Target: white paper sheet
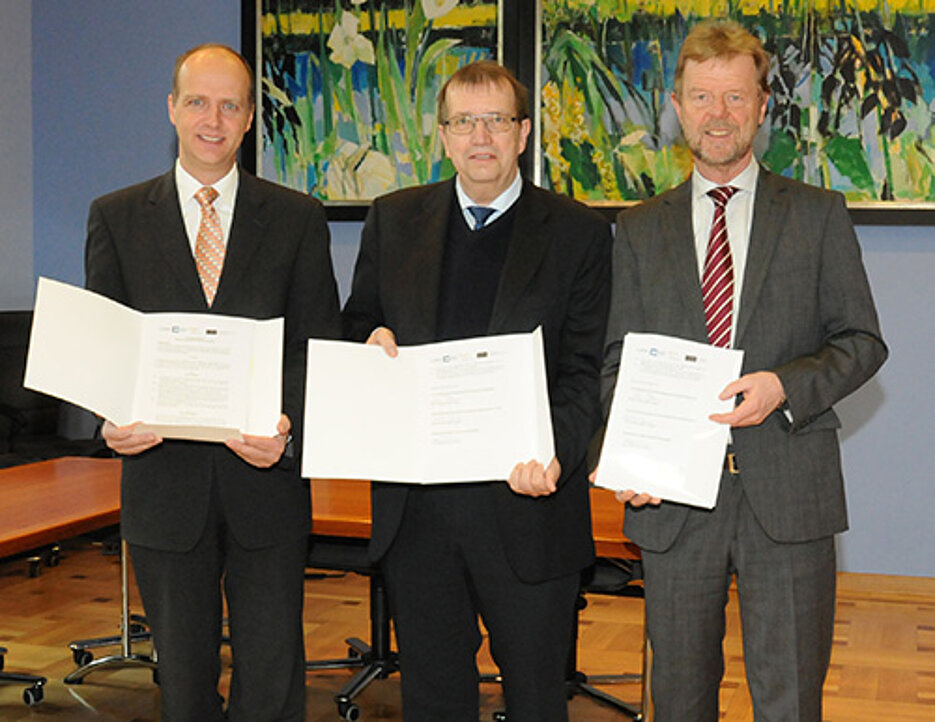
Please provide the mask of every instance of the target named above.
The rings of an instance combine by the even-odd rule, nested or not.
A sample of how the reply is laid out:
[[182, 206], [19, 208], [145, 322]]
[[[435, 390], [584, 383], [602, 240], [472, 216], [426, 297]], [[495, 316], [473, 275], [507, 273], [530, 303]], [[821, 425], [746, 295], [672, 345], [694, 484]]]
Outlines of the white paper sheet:
[[742, 366], [743, 352], [660, 335], [630, 333], [625, 336], [616, 385], [596, 478], [596, 485], [612, 489], [645, 492], [663, 499], [711, 509], [716, 501], [729, 431], [728, 426], [711, 421], [708, 415], [729, 412], [735, 403], [733, 399], [722, 401], [717, 398], [725, 386], [738, 377]]
[[229, 438], [242, 438], [240, 434], [274, 435], [280, 414], [283, 324], [282, 318], [263, 321], [206, 314], [168, 313], [143, 314], [95, 293], [46, 278], [39, 279], [24, 386], [79, 405], [119, 425], [141, 421], [140, 430], [150, 430], [162, 437], [221, 442]]
[[516, 463], [535, 459], [547, 465], [554, 454], [541, 328], [531, 333], [485, 337], [400, 348], [397, 358], [389, 358], [379, 346], [320, 340], [309, 340], [302, 476], [320, 478], [352, 478], [415, 483], [446, 483], [506, 479]]

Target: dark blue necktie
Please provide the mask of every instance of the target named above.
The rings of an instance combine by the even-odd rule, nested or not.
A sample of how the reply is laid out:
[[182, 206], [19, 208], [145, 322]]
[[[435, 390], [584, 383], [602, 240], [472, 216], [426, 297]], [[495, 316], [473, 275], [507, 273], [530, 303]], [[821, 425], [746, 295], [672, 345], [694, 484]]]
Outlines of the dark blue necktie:
[[480, 206], [469, 206], [467, 209], [475, 219], [474, 230], [481, 229], [485, 224], [488, 218], [495, 212], [495, 208]]

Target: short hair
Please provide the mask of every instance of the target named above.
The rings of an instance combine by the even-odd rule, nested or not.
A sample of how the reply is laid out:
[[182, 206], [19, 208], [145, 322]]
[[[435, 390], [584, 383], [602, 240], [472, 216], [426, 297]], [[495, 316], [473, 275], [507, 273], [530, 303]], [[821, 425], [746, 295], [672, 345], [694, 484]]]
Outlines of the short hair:
[[229, 46], [218, 43], [204, 43], [191, 48], [179, 56], [175, 61], [172, 79], [171, 93], [174, 101], [178, 99], [179, 87], [179, 76], [181, 68], [188, 59], [197, 53], [206, 50], [219, 50], [229, 54], [240, 62], [249, 79], [249, 102], [251, 107], [255, 105], [255, 95], [256, 89], [254, 71], [244, 56]]
[[514, 111], [517, 119], [522, 120], [529, 116], [528, 105], [529, 93], [525, 86], [519, 82], [509, 70], [498, 63], [490, 60], [484, 60], [471, 63], [460, 68], [447, 80], [439, 92], [437, 100], [437, 122], [442, 123], [448, 119], [446, 102], [448, 89], [454, 85], [460, 85], [475, 88], [488, 85], [507, 86], [512, 90], [514, 98]]
[[758, 75], [759, 90], [765, 95], [769, 94], [768, 74], [770, 65], [770, 57], [759, 39], [735, 21], [708, 20], [695, 25], [686, 37], [682, 45], [675, 70], [674, 89], [676, 97], [681, 97], [681, 87], [685, 66], [688, 61], [702, 62], [716, 58], [729, 60], [737, 56], [747, 55], [753, 59]]

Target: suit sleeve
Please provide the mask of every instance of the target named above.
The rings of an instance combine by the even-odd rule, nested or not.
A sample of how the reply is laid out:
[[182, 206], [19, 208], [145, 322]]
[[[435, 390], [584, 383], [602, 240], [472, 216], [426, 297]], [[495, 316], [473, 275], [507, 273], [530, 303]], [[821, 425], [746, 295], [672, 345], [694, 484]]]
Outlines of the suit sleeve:
[[885, 361], [888, 351], [882, 338], [869, 284], [861, 258], [860, 248], [842, 196], [835, 194], [826, 209], [819, 227], [820, 263], [817, 293], [823, 342], [813, 353], [800, 356], [773, 369], [782, 381], [793, 420], [792, 431], [796, 431], [806, 426], [868, 380]]
[[323, 206], [316, 201], [304, 216], [304, 227], [298, 246], [287, 296], [285, 315], [285, 335], [283, 387], [283, 410], [291, 420], [297, 448], [300, 448], [302, 429], [306, 373], [307, 341], [311, 338], [337, 339], [341, 336], [338, 297], [330, 250], [330, 234]]
[[342, 313], [343, 332], [346, 339], [356, 341], [365, 341], [374, 329], [384, 324], [384, 316], [380, 298], [379, 279], [379, 247], [380, 205], [376, 200], [368, 211], [361, 236], [361, 241], [353, 275], [351, 291]]
[[562, 326], [557, 373], [553, 372], [550, 382], [550, 396], [556, 455], [565, 473], [571, 472], [584, 460], [591, 437], [600, 424], [600, 371], [610, 295], [610, 256], [611, 240], [608, 224], [601, 222], [594, 225], [588, 237], [588, 249], [574, 281], [565, 318]]
[[608, 320], [601, 374], [601, 401], [603, 416], [607, 418], [614, 392], [622, 351], [623, 338], [627, 332], [644, 330], [645, 322], [643, 318], [639, 276], [636, 257], [628, 233], [628, 226], [625, 215], [621, 212], [617, 217], [614, 243], [613, 243], [611, 271], [612, 282]]
[[100, 200], [94, 200], [90, 206], [87, 227], [87, 235], [85, 249], [85, 264], [86, 288], [121, 303], [126, 303], [126, 290], [124, 278], [120, 270], [114, 237]]

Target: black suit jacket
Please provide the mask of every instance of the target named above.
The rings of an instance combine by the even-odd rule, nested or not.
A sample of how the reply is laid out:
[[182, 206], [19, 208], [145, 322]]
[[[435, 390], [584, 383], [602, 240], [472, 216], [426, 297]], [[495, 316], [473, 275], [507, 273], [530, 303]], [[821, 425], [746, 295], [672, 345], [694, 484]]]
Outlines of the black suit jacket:
[[[231, 230], [216, 297], [210, 309], [206, 304], [181, 214], [173, 172], [96, 199], [90, 206], [86, 252], [86, 287], [142, 312], [200, 312], [259, 319], [285, 317], [283, 410], [293, 423], [294, 449], [301, 449], [301, 430], [307, 338], [340, 336], [340, 317], [330, 253], [330, 238], [323, 206], [307, 196], [261, 180], [241, 171]], [[261, 470], [246, 463], [222, 445], [168, 440], [137, 456], [125, 457], [123, 465], [121, 525], [123, 536], [132, 543], [163, 550], [186, 551], [196, 544], [204, 528], [212, 482], [216, 480], [226, 518], [234, 536], [245, 547], [256, 548], [286, 541], [307, 533], [311, 522], [308, 486], [299, 478], [297, 460], [285, 458], [271, 469]]]
[[[855, 233], [842, 196], [761, 170], [758, 181], [734, 347], [745, 351], [742, 373], [770, 370], [778, 374], [786, 391], [792, 424], [780, 409], [757, 426], [731, 430], [744, 492], [763, 530], [777, 542], [811, 541], [846, 529], [847, 521], [837, 433], [840, 423], [832, 406], [871, 377], [887, 356]], [[692, 224], [691, 180], [675, 189], [618, 215], [614, 256], [614, 283], [604, 371], [605, 401], [608, 405], [619, 364], [622, 337], [629, 331], [660, 333], [707, 343], [707, 336]], [[664, 551], [673, 543], [686, 519], [687, 507], [665, 502], [661, 506], [626, 510], [625, 533], [645, 549]]]
[[[556, 453], [563, 469], [557, 493], [536, 499], [513, 493], [505, 482], [488, 484], [508, 561], [521, 579], [534, 582], [567, 574], [587, 566], [593, 558], [585, 458], [588, 441], [599, 421], [599, 368], [609, 296], [610, 237], [608, 224], [597, 214], [572, 201], [524, 183], [487, 333], [492, 334], [529, 332], [542, 325]], [[454, 180], [398, 192], [374, 201], [365, 223], [351, 294], [344, 310], [345, 335], [363, 341], [380, 325], [392, 330], [401, 346], [435, 341], [441, 267], [450, 212], [459, 212], [453, 191]], [[401, 521], [409, 489], [408, 485], [374, 484], [372, 554], [377, 560], [388, 550]]]

